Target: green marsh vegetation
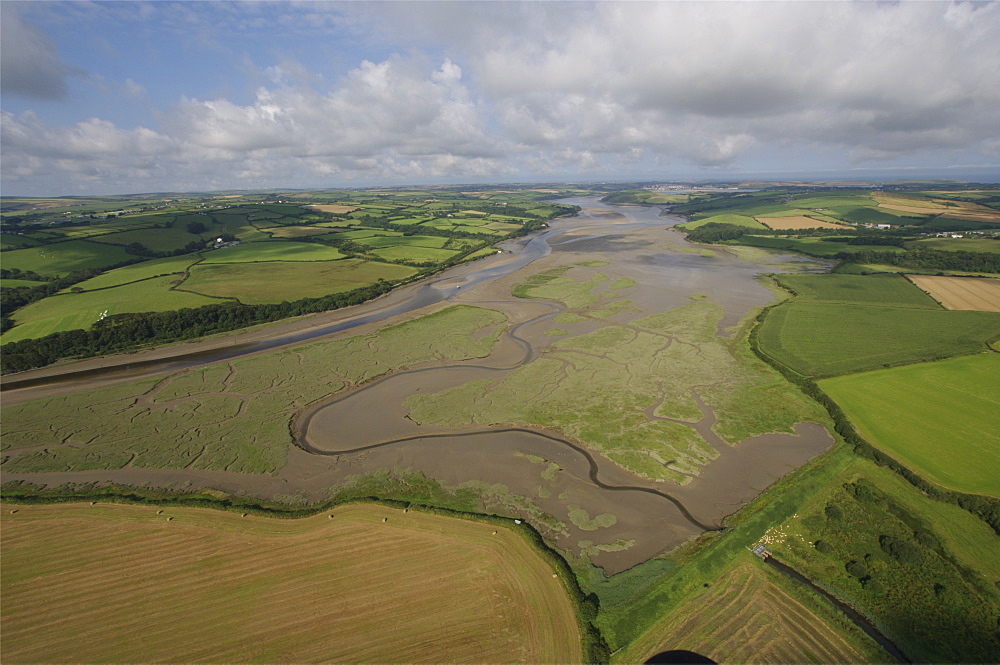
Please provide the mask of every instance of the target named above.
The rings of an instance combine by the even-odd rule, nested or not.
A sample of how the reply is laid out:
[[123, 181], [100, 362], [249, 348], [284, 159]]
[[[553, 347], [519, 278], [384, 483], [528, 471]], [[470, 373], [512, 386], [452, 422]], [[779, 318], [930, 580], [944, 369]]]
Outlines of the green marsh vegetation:
[[711, 301], [694, 302], [664, 313], [643, 316], [631, 306], [616, 309], [629, 315], [628, 323], [613, 322], [599, 313], [609, 310], [631, 286], [630, 281], [614, 280], [606, 274], [581, 267], [555, 269], [534, 276], [514, 288], [515, 296], [554, 299], [568, 308], [553, 320], [562, 326], [577, 321], [600, 321], [605, 325], [591, 332], [563, 337], [551, 343], [538, 359], [495, 381], [484, 379], [438, 393], [411, 396], [406, 403], [413, 421], [443, 425], [520, 423], [556, 428], [640, 477], [685, 484], [717, 453], [692, 426], [705, 417], [696, 399], [700, 398], [712, 408], [717, 419], [712, 429], [731, 445], [751, 436], [774, 431], [789, 432], [800, 421], [828, 422], [822, 410], [751, 353], [742, 333], [727, 339], [716, 332], [723, 310]]
[[304, 345], [284, 351], [183, 372], [159, 381], [144, 382], [4, 407], [3, 467], [6, 472], [29, 472], [120, 468], [126, 465], [141, 468], [200, 468], [264, 474], [282, 467], [291, 439], [288, 422], [301, 407], [350, 386], [355, 386], [390, 372], [434, 360], [459, 360], [489, 356], [506, 319], [500, 313], [482, 308], [455, 306], [418, 319], [385, 328], [372, 334]]

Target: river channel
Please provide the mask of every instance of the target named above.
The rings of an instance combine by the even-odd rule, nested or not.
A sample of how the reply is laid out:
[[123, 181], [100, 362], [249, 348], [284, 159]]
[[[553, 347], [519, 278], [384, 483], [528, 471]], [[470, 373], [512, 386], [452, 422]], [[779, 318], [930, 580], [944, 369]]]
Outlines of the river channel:
[[[361, 306], [209, 342], [28, 373], [3, 381], [4, 402], [11, 403], [157, 376], [326, 337], [343, 336], [451, 302], [497, 308], [513, 322], [489, 359], [412, 368], [304, 408], [292, 425], [297, 444], [283, 469], [268, 477], [199, 470], [127, 469], [104, 471], [5, 475], [40, 482], [118, 482], [164, 486], [208, 487], [270, 496], [299, 494], [314, 499], [354, 476], [386, 469], [418, 471], [446, 486], [474, 486], [487, 497], [487, 505], [520, 512], [563, 549], [586, 553], [609, 573], [622, 571], [706, 531], [720, 528], [722, 520], [778, 479], [829, 447], [833, 440], [823, 426], [800, 422], [793, 433], [764, 434], [730, 446], [714, 433], [715, 415], [692, 388], [703, 417], [693, 426], [717, 455], [684, 485], [639, 478], [561, 431], [513, 424], [453, 427], [416, 424], [403, 403], [410, 395], [434, 393], [481, 379], [499, 380], [538, 358], [553, 342], [553, 316], [566, 309], [558, 302], [512, 298], [511, 287], [548, 268], [600, 264], [607, 275], [632, 281], [627, 294], [633, 310], [647, 314], [667, 311], [706, 298], [724, 311], [716, 333], [722, 337], [749, 312], [770, 302], [774, 296], [754, 278], [760, 273], [801, 266], [791, 257], [770, 256], [753, 262], [723, 251], [705, 252], [669, 228], [682, 220], [662, 215], [659, 208], [607, 205], [592, 197], [560, 201], [581, 206], [579, 216], [554, 220], [546, 231], [503, 245], [503, 253], [454, 269]], [[576, 325], [574, 336], [612, 324], [625, 324], [636, 314], [623, 311], [603, 321], [593, 317]]]

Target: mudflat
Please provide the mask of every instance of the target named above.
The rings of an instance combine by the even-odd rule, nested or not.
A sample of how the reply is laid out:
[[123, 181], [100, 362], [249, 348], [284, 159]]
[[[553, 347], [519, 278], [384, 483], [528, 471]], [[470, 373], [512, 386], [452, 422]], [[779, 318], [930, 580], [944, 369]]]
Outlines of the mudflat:
[[[824, 412], [750, 354], [742, 340], [748, 315], [772, 300], [772, 293], [754, 278], [781, 267], [766, 256], [752, 261], [724, 251], [703, 255], [669, 227], [681, 220], [660, 216], [660, 209], [602, 204], [591, 198], [567, 201], [584, 206], [579, 217], [556, 220], [544, 234], [503, 246], [507, 251], [444, 273], [428, 283], [410, 285], [364, 305], [195, 342], [24, 374], [55, 377], [62, 371], [120, 369], [110, 374], [79, 375], [46, 385], [4, 390], [7, 405], [147, 379], [156, 380], [154, 390], [132, 407], [165, 417], [195, 411], [215, 399], [248, 400], [228, 382], [181, 393], [170, 387], [209, 366], [235, 373], [233, 357], [211, 357], [235, 348], [242, 368], [280, 352], [307, 349], [309, 335], [337, 329], [316, 340], [350, 340], [460, 304], [499, 312], [507, 321], [487, 356], [456, 359], [427, 357], [370, 381], [332, 386], [296, 401], [297, 410], [288, 423], [270, 423], [274, 428], [291, 427], [293, 445], [277, 442], [281, 464], [271, 473], [240, 473], [188, 464], [108, 464], [108, 468], [5, 473], [6, 479], [48, 484], [91, 482], [179, 488], [207, 487], [269, 498], [321, 501], [341, 485], [366, 474], [419, 472], [447, 487], [478, 491], [484, 511], [521, 514], [568, 554], [585, 555], [609, 573], [624, 570], [712, 528], [776, 480], [832, 445]], [[32, 450], [59, 456], [58, 444], [41, 436]], [[154, 394], [171, 390], [181, 397], [161, 405]], [[5, 428], [17, 428], [16, 419], [5, 419]], [[231, 419], [246, 417], [242, 407]]]

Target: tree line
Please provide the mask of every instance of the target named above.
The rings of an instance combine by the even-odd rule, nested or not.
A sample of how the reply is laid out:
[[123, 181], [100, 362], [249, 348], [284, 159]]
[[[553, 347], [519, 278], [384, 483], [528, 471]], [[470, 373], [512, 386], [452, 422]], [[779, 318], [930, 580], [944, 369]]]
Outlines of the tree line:
[[44, 366], [63, 359], [94, 356], [124, 351], [148, 344], [181, 341], [301, 315], [331, 310], [359, 304], [389, 292], [397, 283], [380, 281], [372, 285], [337, 294], [276, 304], [252, 305], [228, 303], [164, 312], [110, 314], [87, 330], [80, 329], [53, 333], [44, 337], [13, 342], [3, 345], [3, 373], [13, 373]]

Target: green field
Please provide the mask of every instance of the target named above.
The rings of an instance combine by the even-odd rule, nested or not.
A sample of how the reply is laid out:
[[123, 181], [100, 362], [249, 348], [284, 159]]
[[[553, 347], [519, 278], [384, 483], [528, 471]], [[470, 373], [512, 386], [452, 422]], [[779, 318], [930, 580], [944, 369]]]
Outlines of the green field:
[[438, 249], [416, 245], [397, 245], [375, 249], [371, 253], [388, 261], [405, 261], [421, 263], [425, 262], [434, 263], [444, 261], [455, 256], [456, 252], [452, 250]]
[[268, 242], [253, 242], [243, 243], [237, 246], [221, 248], [202, 252], [204, 263], [230, 263], [284, 261], [328, 261], [343, 258], [344, 254], [335, 248], [324, 245], [289, 241], [270, 241]]
[[265, 267], [255, 263], [210, 264], [195, 265], [181, 287], [185, 290], [216, 297], [234, 298], [245, 304], [277, 303], [305, 298], [313, 298], [370, 285], [381, 279], [393, 281], [410, 277], [418, 272], [416, 268], [356, 259], [342, 259], [334, 261], [297, 262], [269, 262]]
[[940, 310], [941, 306], [923, 291], [904, 278], [898, 275], [874, 276], [870, 277], [850, 275], [831, 274], [829, 275], [781, 275], [776, 278], [780, 285], [794, 293], [796, 302], [845, 303], [876, 303], [878, 304]]
[[2, 335], [2, 343], [40, 337], [56, 332], [78, 329], [87, 329], [99, 320], [103, 312], [107, 311], [107, 315], [135, 312], [168, 311], [188, 307], [192, 308], [220, 302], [219, 300], [171, 289], [180, 276], [172, 275], [95, 291], [55, 295], [30, 304], [16, 311], [12, 317], [17, 325]]
[[66, 275], [72, 272], [92, 268], [103, 268], [137, 258], [128, 254], [121, 247], [78, 240], [74, 240], [21, 249], [5, 251], [2, 254], [3, 267], [7, 269], [17, 268], [23, 271], [31, 271], [44, 276]]
[[980, 238], [934, 238], [918, 240], [907, 244], [907, 248], [927, 248], [948, 251], [960, 251], [979, 252], [1000, 253], [1000, 240]]
[[755, 229], [763, 229], [767, 228], [752, 217], [735, 214], [715, 214], [717, 215], [699, 216], [695, 220], [678, 225], [681, 228], [691, 230], [709, 223], [714, 223], [727, 224]]
[[827, 379], [819, 383], [820, 387], [836, 401], [867, 440], [922, 476], [951, 489], [1000, 497], [1000, 377], [1000, 354], [987, 353]]
[[39, 286], [45, 284], [43, 282], [21, 279], [1, 278], [0, 281], [0, 288], [7, 289], [26, 287], [30, 288]]
[[69, 293], [71, 289], [76, 288], [88, 291], [107, 288], [159, 276], [182, 273], [201, 258], [197, 255], [185, 255], [160, 259], [155, 259], [114, 269], [63, 290], [63, 293]]
[[798, 252], [822, 258], [832, 258], [843, 252], [874, 251], [902, 251], [902, 248], [883, 245], [851, 245], [841, 242], [833, 242], [816, 237], [805, 237], [799, 238], [789, 237], [761, 236], [745, 235], [731, 243], [737, 244]]
[[186, 231], [183, 226], [172, 228], [154, 228], [123, 231], [100, 237], [99, 242], [107, 244], [120, 245], [127, 245], [131, 243], [139, 243], [148, 249], [159, 252], [169, 252], [184, 248], [190, 243], [196, 241], [203, 247], [208, 240], [214, 239], [214, 234], [209, 230], [199, 234], [192, 234]]
[[772, 308], [758, 329], [757, 339], [760, 350], [776, 361], [806, 376], [827, 376], [974, 353], [986, 348], [986, 344], [1000, 335], [1000, 314], [988, 312], [944, 311], [922, 291], [903, 278], [895, 275], [836, 275], [777, 276], [776, 281], [798, 295], [792, 299]]
[[854, 304], [793, 303], [781, 305], [770, 311], [759, 330], [758, 342], [764, 353], [803, 375], [821, 377], [973, 353], [986, 349], [986, 343], [1000, 336], [1000, 314], [988, 312], [950, 311]]
[[[1000, 551], [992, 528], [958, 506], [929, 498], [890, 470], [856, 457], [841, 473], [812, 492], [786, 521], [770, 525], [762, 540], [780, 559], [875, 620], [880, 630], [914, 662], [947, 663], [993, 663], [1000, 652], [1000, 637], [995, 630], [1000, 616], [1000, 595], [996, 584], [1000, 577]], [[976, 451], [975, 458], [985, 459]]]

